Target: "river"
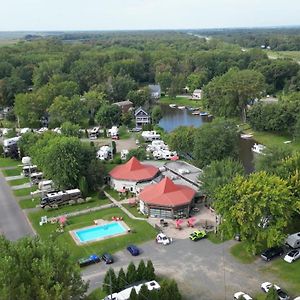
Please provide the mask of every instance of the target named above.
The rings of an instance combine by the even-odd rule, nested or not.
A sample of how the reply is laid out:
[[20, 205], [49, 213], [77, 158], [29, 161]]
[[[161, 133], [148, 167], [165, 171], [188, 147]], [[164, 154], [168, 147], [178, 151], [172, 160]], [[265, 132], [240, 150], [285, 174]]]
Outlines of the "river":
[[[205, 123], [209, 121], [209, 117], [202, 117], [198, 115], [192, 115], [192, 111], [186, 109], [170, 108], [169, 105], [161, 105], [163, 113], [163, 118], [159, 121], [159, 126], [163, 128], [166, 132], [170, 132], [180, 126], [192, 126], [196, 128], [201, 127]], [[253, 159], [254, 159], [251, 149], [255, 141], [251, 139], [250, 140], [240, 139], [239, 144], [239, 153], [240, 159], [245, 169], [246, 173], [251, 173], [254, 169]]]

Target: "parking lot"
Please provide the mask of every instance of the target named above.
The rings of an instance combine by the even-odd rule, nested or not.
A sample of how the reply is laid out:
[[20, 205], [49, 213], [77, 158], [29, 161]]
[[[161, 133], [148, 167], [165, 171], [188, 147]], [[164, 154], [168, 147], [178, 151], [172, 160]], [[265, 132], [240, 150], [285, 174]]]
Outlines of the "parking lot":
[[[173, 244], [168, 246], [158, 245], [153, 241], [147, 242], [140, 247], [143, 251], [141, 255], [137, 257], [132, 257], [126, 250], [118, 252], [114, 257], [116, 262], [112, 265], [117, 272], [121, 267], [126, 268], [130, 261], [138, 261], [142, 259], [146, 260], [151, 259], [154, 265], [157, 274], [167, 276], [176, 280], [180, 289], [184, 295], [189, 295], [188, 299], [193, 300], [211, 300], [232, 299], [234, 292], [243, 290], [253, 296], [260, 292], [260, 284], [265, 281], [279, 282], [269, 274], [260, 271], [266, 264], [259, 259], [252, 264], [242, 264], [238, 262], [230, 255], [228, 250], [235, 242], [231, 241], [220, 244], [213, 244], [208, 240], [201, 240], [197, 242], [193, 242], [185, 239], [177, 240], [175, 239]], [[101, 286], [104, 275], [110, 266], [101, 262], [83, 270], [83, 278], [90, 281], [90, 291]]]

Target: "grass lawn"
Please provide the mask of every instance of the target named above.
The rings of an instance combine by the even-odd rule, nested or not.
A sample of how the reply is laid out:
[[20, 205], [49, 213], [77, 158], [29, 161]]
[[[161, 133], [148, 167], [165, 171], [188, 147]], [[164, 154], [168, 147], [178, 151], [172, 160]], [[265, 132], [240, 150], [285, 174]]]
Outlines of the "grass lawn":
[[201, 107], [202, 103], [201, 101], [197, 100], [198, 101], [188, 99], [188, 98], [183, 97], [179, 97], [173, 98], [166, 96], [167, 97], [162, 97], [159, 101], [159, 103], [164, 104], [175, 104], [181, 106], [197, 107]]
[[16, 167], [21, 164], [21, 161], [15, 160], [8, 158], [6, 158], [0, 157], [0, 168], [7, 167]]
[[137, 207], [135, 205], [134, 207], [128, 204], [122, 204], [125, 208], [131, 212], [134, 216], [143, 218], [147, 218], [148, 217], [138, 211]]
[[32, 188], [28, 187], [30, 188], [25, 188], [17, 190], [14, 190], [13, 192], [16, 197], [19, 197], [26, 196], [30, 195], [30, 192], [32, 192], [36, 190], [36, 187], [30, 187]]
[[116, 200], [118, 201], [122, 200], [119, 194], [119, 192], [115, 191], [117, 190], [112, 189], [109, 187], [105, 187], [104, 191], [105, 189], [105, 193], [106, 192], [112, 197]]
[[252, 255], [247, 252], [245, 248], [245, 244], [242, 242], [237, 242], [236, 245], [235, 245], [230, 248], [230, 252], [236, 259], [242, 263], [247, 264], [249, 264], [255, 261], [257, 257]]
[[269, 262], [265, 268], [266, 272], [267, 271], [275, 274], [289, 285], [287, 286], [282, 286], [282, 288], [286, 289], [289, 291], [293, 292], [294, 296], [299, 296], [300, 286], [300, 260], [298, 260], [292, 263], [291, 264], [286, 262], [282, 259], [276, 259], [270, 263]]
[[[78, 258], [89, 255], [93, 253], [100, 254], [104, 252], [109, 252], [113, 253], [125, 248], [129, 243], [138, 244], [153, 239], [156, 234], [156, 230], [149, 224], [145, 221], [132, 220], [118, 208], [109, 208], [101, 211], [93, 212], [83, 215], [70, 218], [69, 217], [68, 224], [65, 228], [65, 232], [60, 234], [56, 233], [56, 224], [47, 224], [39, 227], [39, 223], [41, 216], [47, 215], [48, 217], [60, 214], [61, 210], [45, 212], [47, 211], [35, 212], [29, 213], [29, 218], [34, 228], [42, 239], [54, 239], [64, 247], [68, 247], [73, 254], [75, 258]], [[92, 225], [94, 220], [99, 219], [111, 220], [112, 216], [121, 216], [125, 222], [131, 229], [132, 233], [98, 242], [97, 242], [82, 246], [77, 246], [68, 231], [71, 230]]]
[[30, 182], [28, 178], [24, 177], [26, 178], [24, 178], [13, 180], [7, 181], [7, 183], [11, 186], [16, 186], [21, 185], [27, 183], [29, 183]]
[[99, 289], [96, 289], [86, 297], [86, 300], [96, 300], [103, 299], [105, 299], [103, 298], [107, 296], [107, 292], [106, 294], [102, 289], [98, 288]]
[[22, 169], [19, 167], [12, 169], [2, 170], [2, 172], [5, 177], [16, 176], [20, 175], [22, 173]]
[[18, 201], [19, 205], [22, 208], [20, 209], [24, 209], [35, 208], [38, 204], [39, 206], [40, 200], [40, 198], [34, 198], [33, 200], [31, 199], [22, 200]]

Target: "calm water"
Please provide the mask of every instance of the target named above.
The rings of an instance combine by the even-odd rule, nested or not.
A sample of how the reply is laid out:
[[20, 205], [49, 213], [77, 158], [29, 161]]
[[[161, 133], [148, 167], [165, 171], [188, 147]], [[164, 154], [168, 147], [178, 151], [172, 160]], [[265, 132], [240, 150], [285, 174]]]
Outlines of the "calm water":
[[[167, 105], [161, 105], [163, 112], [163, 118], [159, 121], [159, 126], [163, 128], [166, 132], [170, 132], [180, 126], [192, 126], [196, 128], [202, 126], [203, 123], [208, 122], [208, 117], [203, 117], [196, 115], [192, 115], [192, 111], [188, 111], [187, 109], [181, 110], [177, 108], [171, 108]], [[242, 162], [247, 173], [253, 172], [254, 168], [253, 160], [254, 158], [251, 149], [255, 141], [251, 139], [251, 140], [240, 139], [239, 144], [239, 153], [241, 161]]]

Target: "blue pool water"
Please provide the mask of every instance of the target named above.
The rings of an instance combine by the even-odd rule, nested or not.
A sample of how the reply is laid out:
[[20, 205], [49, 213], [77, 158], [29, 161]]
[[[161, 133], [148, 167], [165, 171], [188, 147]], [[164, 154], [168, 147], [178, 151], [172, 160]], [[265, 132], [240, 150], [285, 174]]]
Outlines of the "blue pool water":
[[81, 242], [88, 242], [109, 236], [114, 236], [112, 235], [120, 234], [126, 232], [126, 230], [120, 223], [116, 222], [112, 222], [107, 224], [96, 226], [90, 228], [77, 230], [75, 232], [76, 235], [80, 241]]

